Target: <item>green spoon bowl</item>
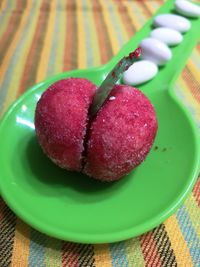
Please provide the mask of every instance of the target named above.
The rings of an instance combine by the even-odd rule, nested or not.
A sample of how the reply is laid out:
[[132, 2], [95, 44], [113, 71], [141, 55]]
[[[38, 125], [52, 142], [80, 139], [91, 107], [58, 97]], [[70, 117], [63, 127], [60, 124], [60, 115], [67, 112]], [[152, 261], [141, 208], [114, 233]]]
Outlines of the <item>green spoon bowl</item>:
[[[103, 66], [86, 70], [77, 70], [59, 74], [32, 87], [11, 106], [0, 122], [0, 193], [10, 208], [22, 219], [36, 229], [51, 236], [65, 240], [84, 243], [102, 243], [119, 241], [139, 235], [155, 227], [172, 215], [181, 204], [192, 189], [198, 175], [200, 164], [200, 142], [198, 131], [189, 113], [177, 97], [174, 90], [174, 83], [192, 50], [199, 38], [199, 19], [191, 19], [192, 28], [184, 35], [184, 41], [176, 47], [172, 48], [173, 57], [166, 66], [160, 69], [158, 75], [152, 80], [138, 87], [151, 101], [155, 107], [158, 119], [159, 128], [155, 143], [145, 161], [127, 176], [117, 182], [111, 183], [103, 183], [92, 179], [79, 173], [63, 170], [56, 166], [44, 155], [39, 146], [35, 135], [34, 124], [34, 114], [37, 101], [50, 84], [58, 80], [69, 77], [84, 77], [100, 85], [107, 74], [118, 61], [137, 47], [141, 40], [148, 36], [152, 28], [152, 18], [121, 50], [112, 60]], [[162, 7], [157, 14], [173, 12], [173, 1], [167, 1]]]

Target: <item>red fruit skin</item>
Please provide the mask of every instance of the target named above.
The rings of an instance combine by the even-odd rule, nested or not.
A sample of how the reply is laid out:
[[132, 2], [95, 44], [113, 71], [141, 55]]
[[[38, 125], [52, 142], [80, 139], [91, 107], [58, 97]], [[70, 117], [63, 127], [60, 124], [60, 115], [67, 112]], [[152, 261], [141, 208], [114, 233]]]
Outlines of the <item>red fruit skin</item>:
[[36, 134], [40, 144], [45, 154], [55, 163], [61, 167], [70, 170], [80, 171], [82, 167], [82, 155], [84, 148], [83, 142], [86, 131], [86, 127], [88, 120], [88, 109], [96, 90], [96, 86], [86, 79], [80, 78], [70, 78], [58, 81], [49, 87], [43, 94], [37, 104], [35, 115], [35, 124]]
[[[155, 138], [158, 126], [155, 111], [152, 105], [145, 95], [137, 89], [130, 86], [122, 85], [115, 85], [110, 95], [111, 98], [108, 97], [106, 101], [99, 111], [96, 117], [92, 122], [89, 132], [89, 138], [86, 157], [87, 157], [86, 163], [83, 170], [84, 173], [97, 179], [104, 181], [112, 181], [117, 180], [127, 174], [144, 160], [151, 148]], [[114, 96], [116, 98], [112, 100]]]

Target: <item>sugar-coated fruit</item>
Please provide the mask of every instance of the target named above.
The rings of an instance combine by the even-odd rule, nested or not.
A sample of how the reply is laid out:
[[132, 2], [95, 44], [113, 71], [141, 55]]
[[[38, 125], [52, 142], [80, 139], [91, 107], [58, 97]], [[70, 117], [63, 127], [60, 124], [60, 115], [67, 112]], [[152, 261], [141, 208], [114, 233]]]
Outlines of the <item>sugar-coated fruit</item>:
[[70, 170], [80, 171], [82, 167], [82, 154], [84, 149], [84, 145], [83, 143], [86, 132], [86, 128], [88, 121], [88, 110], [97, 87], [88, 80], [80, 78], [70, 78], [68, 79], [60, 80], [51, 85], [42, 95], [37, 105], [35, 115], [35, 127], [37, 136], [40, 144], [43, 150], [51, 160], [61, 167]]
[[70, 79], [61, 80], [50, 86], [43, 94], [37, 104], [35, 115], [35, 124], [36, 134], [40, 144], [45, 154], [54, 162], [61, 167], [70, 170], [81, 171], [90, 176], [103, 181], [112, 181], [117, 180], [127, 174], [144, 160], [151, 148], [155, 138], [157, 130], [157, 121], [155, 112], [153, 106], [145, 95], [137, 89], [127, 85], [115, 85], [113, 89], [103, 105], [94, 118], [89, 118], [89, 108], [96, 90], [96, 86], [86, 79], [80, 78], [68, 78]]
[[92, 122], [89, 132], [89, 138], [87, 150], [87, 157], [86, 164], [83, 171], [88, 175], [101, 180], [110, 181], [117, 180], [121, 177], [127, 174], [144, 160], [150, 150], [156, 135], [157, 129], [157, 121], [154, 109], [152, 105], [145, 95], [138, 90], [130, 86], [120, 85], [115, 85], [110, 95], [98, 113], [96, 118]]

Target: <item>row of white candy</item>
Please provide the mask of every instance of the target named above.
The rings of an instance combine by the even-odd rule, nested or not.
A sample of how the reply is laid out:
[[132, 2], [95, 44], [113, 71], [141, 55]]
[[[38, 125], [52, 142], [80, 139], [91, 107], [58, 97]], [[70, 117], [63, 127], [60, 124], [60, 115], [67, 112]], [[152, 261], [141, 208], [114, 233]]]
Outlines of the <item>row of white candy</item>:
[[[123, 83], [131, 85], [136, 85], [141, 84], [150, 80], [155, 77], [158, 71], [158, 66], [164, 65], [171, 59], [172, 55], [171, 50], [167, 47], [177, 45], [183, 40], [183, 36], [180, 34], [186, 32], [190, 29], [191, 25], [190, 21], [182, 16], [171, 14], [163, 14], [155, 17], [154, 22], [154, 26], [158, 27], [153, 30], [150, 34], [150, 37], [143, 40], [140, 45], [142, 49], [142, 56], [143, 60], [141, 60], [133, 64], [123, 75]], [[200, 14], [200, 7], [188, 1], [184, 0], [177, 0], [175, 3], [175, 10], [179, 13], [185, 16], [192, 17], [198, 17]]]

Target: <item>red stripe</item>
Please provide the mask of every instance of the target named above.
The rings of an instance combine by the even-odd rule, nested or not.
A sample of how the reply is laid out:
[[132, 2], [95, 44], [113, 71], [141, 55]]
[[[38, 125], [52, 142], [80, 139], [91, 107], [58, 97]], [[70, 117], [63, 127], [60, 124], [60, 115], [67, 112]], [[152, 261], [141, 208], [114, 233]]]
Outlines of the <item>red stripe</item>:
[[64, 242], [63, 244], [62, 251], [62, 267], [77, 267], [79, 266], [78, 261], [79, 263], [79, 254], [77, 250], [77, 248], [78, 244], [68, 242]]
[[200, 176], [199, 176], [193, 189], [193, 194], [199, 207], [200, 207]]
[[68, 5], [67, 11], [67, 15], [66, 30], [65, 47], [64, 57], [63, 64], [64, 71], [66, 70], [70, 70], [71, 68], [71, 57], [73, 45], [72, 40], [74, 39], [72, 38], [73, 32], [73, 27], [72, 29], [73, 24], [73, 20], [72, 11], [71, 13]]
[[74, 1], [72, 0], [68, 0], [66, 8], [67, 12], [66, 17], [67, 15], [66, 26], [66, 30], [65, 47], [63, 63], [63, 69], [64, 71], [77, 68], [77, 41], [78, 43], [77, 36], [77, 31], [76, 27], [77, 23], [76, 18], [76, 5]]
[[147, 234], [141, 236], [140, 240], [141, 244], [141, 246], [143, 254], [145, 261], [145, 266], [148, 267], [160, 267], [162, 266], [159, 252], [158, 251], [155, 240], [154, 240], [152, 232], [148, 232]]

